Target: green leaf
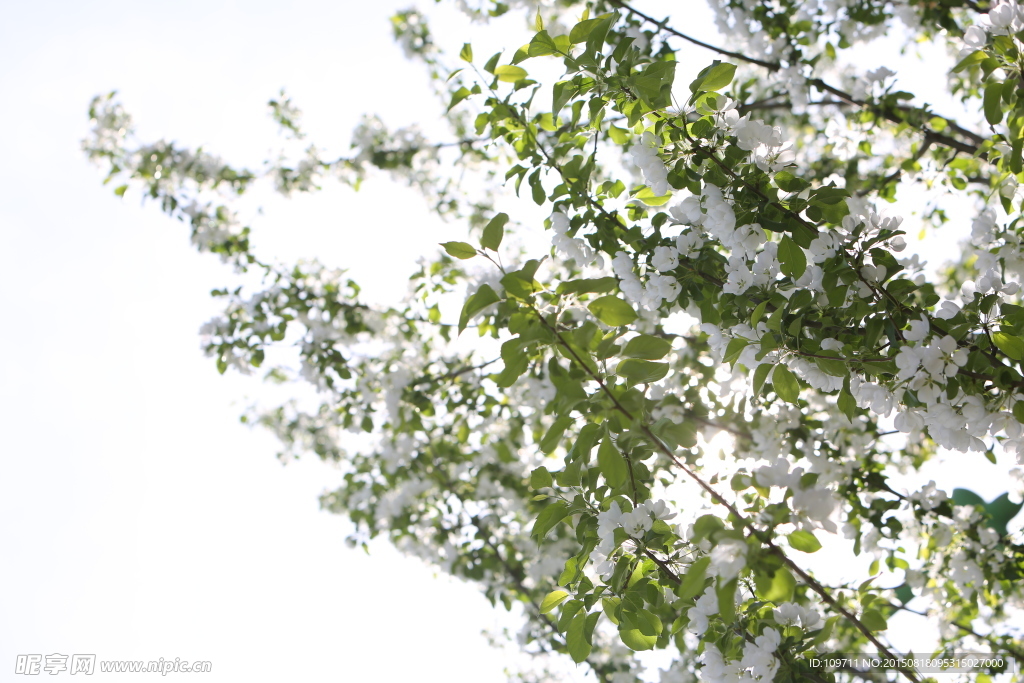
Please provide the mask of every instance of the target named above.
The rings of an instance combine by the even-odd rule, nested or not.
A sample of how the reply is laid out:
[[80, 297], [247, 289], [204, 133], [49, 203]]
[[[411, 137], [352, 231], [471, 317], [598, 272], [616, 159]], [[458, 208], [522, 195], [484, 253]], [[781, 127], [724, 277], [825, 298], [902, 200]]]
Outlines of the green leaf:
[[1003, 113], [1001, 100], [1002, 96], [1002, 83], [998, 81], [991, 81], [986, 84], [985, 88], [983, 101], [985, 118], [990, 125], [997, 125], [1002, 121]]
[[618, 145], [625, 145], [629, 138], [628, 131], [611, 124], [608, 129], [608, 133], [614, 143]]
[[838, 406], [843, 413], [852, 421], [856, 414], [856, 401], [852, 394], [844, 388], [840, 392], [837, 402]]
[[824, 626], [820, 629], [810, 642], [810, 645], [815, 646], [823, 643], [830, 638], [835, 624], [839, 619], [839, 615], [827, 618]]
[[988, 55], [985, 51], [979, 50], [972, 53], [963, 59], [953, 68], [953, 72], [957, 73], [973, 65], [978, 64], [986, 59]]
[[531, 535], [540, 543], [551, 529], [568, 515], [569, 504], [564, 501], [560, 500], [552, 503], [542, 510], [534, 524]]
[[597, 25], [603, 20], [599, 18], [594, 18], [577, 23], [571, 30], [569, 37], [572, 44], [577, 44], [586, 42], [590, 34]]
[[528, 299], [543, 288], [542, 286], [522, 271], [515, 271], [504, 276], [500, 282], [505, 289], [506, 293], [523, 300]]
[[874, 609], [866, 609], [862, 614], [860, 620], [866, 628], [874, 632], [887, 630], [887, 622], [883, 615], [878, 611]]
[[597, 439], [600, 434], [601, 428], [597, 425], [592, 423], [584, 426], [579, 432], [577, 439], [570, 452], [570, 456], [573, 461], [583, 458], [588, 463], [590, 459], [590, 454]]
[[753, 388], [755, 396], [759, 396], [762, 388], [766, 380], [768, 375], [774, 366], [769, 363], [762, 363], [755, 369], [753, 377]]
[[520, 376], [524, 374], [528, 368], [530, 360], [527, 353], [520, 348], [521, 341], [517, 338], [504, 342], [501, 352], [504, 363], [504, 368], [501, 373], [491, 376], [498, 386], [504, 388], [512, 386]]
[[751, 315], [750, 323], [752, 327], [756, 329], [758, 323], [759, 323], [765, 312], [768, 304], [767, 298], [766, 300], [757, 305]]
[[727, 346], [723, 360], [727, 363], [734, 364], [738, 359], [742, 352], [750, 343], [745, 339], [738, 337], [731, 340]]
[[535, 490], [551, 487], [553, 483], [552, 475], [545, 467], [541, 466], [536, 468], [531, 472], [530, 481], [530, 487]]
[[573, 599], [564, 603], [561, 608], [556, 627], [559, 632], [566, 632], [576, 614], [583, 608], [583, 601], [578, 599]]
[[566, 643], [568, 651], [574, 662], [579, 663], [583, 662], [589, 655], [591, 651], [591, 644], [587, 641], [586, 634], [586, 625], [587, 615], [585, 611], [582, 611], [575, 616], [570, 624], [566, 634]]
[[462, 48], [459, 55], [461, 59], [467, 62], [473, 62], [473, 53], [472, 48], [470, 43], [465, 43]]
[[579, 561], [575, 555], [566, 560], [564, 569], [558, 580], [558, 585], [565, 586], [575, 581], [580, 572]]
[[613, 277], [609, 276], [604, 278], [570, 280], [562, 282], [558, 285], [557, 292], [561, 294], [604, 293], [615, 290], [618, 281]]
[[724, 523], [721, 518], [711, 514], [705, 514], [698, 518], [693, 525], [693, 538], [690, 540], [695, 543], [700, 541], [703, 538], [709, 538], [714, 534], [724, 529]]
[[775, 366], [775, 370], [772, 374], [772, 384], [778, 396], [787, 402], [795, 404], [798, 402], [799, 388], [798, 380], [786, 366], [781, 363]]
[[796, 244], [788, 235], [785, 235], [779, 244], [778, 251], [778, 258], [780, 262], [782, 272], [786, 275], [794, 279], [798, 279], [805, 273], [807, 262], [803, 249]]
[[659, 636], [663, 631], [664, 627], [659, 617], [647, 609], [641, 609], [635, 614], [638, 627], [642, 634], [648, 636]]
[[534, 36], [529, 45], [528, 50], [529, 57], [535, 57], [551, 55], [559, 52], [559, 49], [554, 39], [549, 35], [547, 31], [542, 30]]
[[704, 590], [706, 575], [706, 571], [710, 563], [710, 556], [703, 556], [692, 563], [675, 591], [676, 595], [683, 600], [688, 600], [701, 594]]
[[621, 603], [621, 599], [617, 597], [603, 597], [601, 601], [604, 613], [614, 625], [619, 625], [619, 620], [615, 613], [618, 607]]
[[627, 83], [632, 86], [644, 104], [653, 109], [660, 109], [671, 105], [671, 90], [677, 61], [657, 61], [648, 65], [640, 72], [627, 77]]
[[492, 218], [484, 228], [481, 239], [481, 246], [496, 252], [502, 241], [504, 233], [504, 225], [509, 221], [509, 216], [505, 213], [499, 213]]
[[639, 200], [649, 206], [661, 206], [668, 203], [672, 198], [673, 194], [671, 192], [665, 195], [656, 195], [649, 187], [645, 186], [632, 197]]
[[503, 65], [495, 68], [494, 73], [498, 80], [503, 82], [514, 83], [527, 77], [527, 71], [521, 67], [510, 65]]
[[536, 204], [541, 205], [545, 202], [546, 194], [540, 177], [542, 169], [538, 168], [527, 179], [531, 189], [531, 195]]
[[572, 44], [586, 43], [588, 51], [599, 52], [602, 47], [609, 28], [615, 16], [609, 13], [595, 18], [582, 21], [575, 25], [570, 32], [569, 39]]
[[598, 451], [598, 467], [611, 487], [616, 488], [621, 485], [627, 480], [629, 472], [625, 459], [610, 438], [606, 437], [602, 442]]
[[454, 241], [443, 243], [440, 244], [449, 255], [464, 260], [472, 258], [477, 255], [477, 250], [470, 244], [464, 242]]
[[567, 102], [573, 98], [576, 93], [572, 83], [569, 81], [559, 81], [554, 84], [552, 89], [553, 93], [552, 104], [552, 117], [557, 117], [560, 110]]
[[735, 606], [736, 592], [738, 581], [738, 577], [723, 584], [719, 578], [716, 590], [719, 607], [719, 616], [726, 625], [732, 624], [735, 619], [736, 605]]
[[838, 377], [846, 377], [849, 373], [848, 369], [844, 360], [839, 356], [837, 352], [829, 350], [822, 350], [819, 354], [820, 357], [814, 359], [815, 363], [822, 371], [831, 376]]
[[984, 506], [990, 517], [990, 526], [1001, 536], [1007, 535], [1007, 524], [1024, 506], [1024, 502], [1020, 503], [1012, 503], [1009, 499], [1008, 493], [1004, 493], [989, 503]]
[[[813, 191], [808, 199], [810, 204], [820, 210], [822, 219], [834, 224], [840, 223], [845, 216], [849, 214], [849, 206], [845, 200], [851, 196], [847, 190], [831, 186], [825, 186]], [[803, 246], [807, 247], [810, 243], [809, 238]], [[794, 232], [794, 236], [799, 240], [798, 234]]]
[[813, 533], [803, 530], [797, 530], [790, 533], [787, 538], [791, 547], [802, 552], [809, 553], [814, 553], [822, 547], [820, 543]]
[[670, 341], [663, 338], [649, 335], [640, 335], [628, 341], [621, 354], [631, 358], [637, 358], [649, 360], [657, 360], [662, 358], [670, 352], [672, 345]]
[[669, 368], [668, 364], [633, 358], [629, 358], [620, 362], [616, 369], [616, 374], [626, 379], [629, 384], [645, 384], [655, 382], [663, 378], [667, 375]]
[[541, 614], [547, 614], [569, 597], [569, 594], [566, 590], [554, 590], [547, 595], [542, 601], [540, 609]]
[[564, 415], [555, 420], [539, 444], [540, 449], [544, 454], [549, 454], [555, 450], [561, 440], [563, 433], [574, 421], [571, 417]]
[[447, 111], [450, 111], [459, 103], [469, 97], [472, 93], [470, 90], [463, 86], [453, 93]]
[[588, 310], [604, 323], [612, 327], [616, 327], [630, 324], [639, 316], [627, 302], [612, 295], [608, 295], [596, 299], [588, 305]]
[[985, 504], [984, 500], [977, 494], [969, 490], [961, 488], [955, 488], [952, 493], [952, 500], [954, 504], [963, 506], [970, 505], [979, 505], [984, 506]]
[[678, 423], [674, 422], [668, 418], [660, 418], [653, 429], [658, 437], [668, 445], [673, 448], [680, 447], [687, 448], [691, 448], [697, 444], [697, 430], [694, 422], [684, 422]]
[[992, 340], [997, 347], [1004, 353], [1012, 359], [1018, 361], [1024, 358], [1024, 342], [1019, 338], [1001, 331], [992, 332]]
[[755, 575], [755, 583], [758, 596], [763, 599], [779, 604], [779, 603], [791, 601], [793, 597], [796, 585], [796, 580], [790, 571], [785, 567], [777, 567], [774, 572], [774, 576], [769, 576], [765, 573], [759, 573]]
[[697, 78], [690, 85], [690, 90], [694, 93], [702, 91], [717, 91], [727, 86], [732, 82], [736, 69], [736, 65], [723, 62], [716, 61], [712, 65], [706, 68], [699, 73]]
[[619, 628], [620, 637], [626, 646], [635, 651], [643, 651], [652, 649], [656, 644], [658, 637], [645, 635], [637, 628], [631, 629]]
[[494, 74], [495, 68], [500, 58], [501, 58], [502, 52], [498, 52], [491, 56], [488, 60], [484, 66], [484, 70], [489, 73]]
[[911, 601], [914, 597], [913, 590], [908, 584], [904, 583], [894, 591], [896, 597], [900, 602], [900, 604], [905, 605]]
[[501, 300], [489, 285], [483, 284], [475, 293], [468, 298], [461, 312], [459, 326], [459, 334], [463, 331], [471, 318], [490, 305]]
[[954, 488], [951, 498], [954, 505], [963, 506], [982, 506], [989, 517], [988, 525], [1002, 536], [1006, 535], [1008, 522], [1024, 507], [1024, 503], [1014, 504], [1009, 500], [1009, 496], [1005, 493], [995, 499], [991, 503], [987, 503], [977, 494], [972, 491], [961, 488]]
[[796, 193], [800, 192], [810, 186], [809, 182], [795, 176], [791, 173], [787, 171], [779, 171], [774, 178], [776, 185], [785, 192]]

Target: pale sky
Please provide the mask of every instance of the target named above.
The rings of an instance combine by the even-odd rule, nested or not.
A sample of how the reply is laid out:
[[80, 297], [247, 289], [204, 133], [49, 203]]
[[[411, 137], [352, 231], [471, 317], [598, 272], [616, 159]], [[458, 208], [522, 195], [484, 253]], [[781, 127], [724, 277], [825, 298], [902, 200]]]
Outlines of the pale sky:
[[[337, 473], [312, 459], [281, 467], [272, 436], [240, 426], [237, 416], [262, 393], [259, 384], [231, 374], [221, 377], [199, 348], [198, 327], [219, 310], [208, 290], [233, 283], [233, 275], [214, 257], [195, 254], [185, 229], [131, 195], [118, 200], [79, 150], [90, 98], [116, 88], [145, 140], [167, 137], [255, 168], [281, 143], [264, 105], [284, 85], [305, 114], [309, 140], [343, 154], [360, 112], [380, 112], [391, 127], [436, 120], [422, 72], [391, 41], [388, 17], [411, 0], [367, 2], [180, 2], [175, 5], [92, 1], [11, 3], [0, 26], [0, 84], [8, 103], [0, 113], [5, 134], [0, 140], [0, 299], [4, 316], [0, 374], [0, 672], [12, 672], [17, 654], [94, 653], [100, 659], [181, 659], [213, 661], [208, 681], [504, 680], [505, 653], [491, 649], [479, 631], [503, 623], [473, 586], [435, 577], [432, 570], [377, 543], [371, 555], [344, 547], [348, 522], [318, 510], [317, 495], [336, 484]], [[430, 218], [416, 194], [379, 177], [357, 194], [335, 186], [318, 197], [290, 200], [261, 195], [264, 216], [251, 215], [258, 254], [288, 261], [307, 256], [350, 268], [374, 300], [396, 300], [418, 255], [435, 251], [437, 242], [464, 238], [463, 228]], [[438, 42], [455, 51], [466, 38], [467, 26], [445, 11]], [[983, 473], [976, 490], [988, 499], [1006, 489], [985, 485]]]
[[[408, 2], [187, 2], [174, 5], [112, 2], [11, 4], [0, 30], [0, 86], [8, 95], [3, 118], [0, 219], [0, 287], [5, 333], [0, 340], [0, 452], [0, 680], [13, 680], [16, 654], [93, 653], [100, 659], [181, 659], [213, 661], [208, 681], [504, 680], [505, 656], [488, 645], [480, 630], [496, 623], [490, 606], [473, 586], [434, 577], [433, 570], [378, 543], [370, 556], [344, 546], [348, 521], [319, 511], [317, 496], [338, 481], [337, 473], [313, 460], [281, 467], [273, 437], [238, 424], [238, 416], [260, 387], [235, 375], [220, 376], [199, 348], [198, 326], [219, 310], [208, 291], [232, 283], [234, 275], [214, 257], [196, 255], [185, 229], [134, 198], [117, 199], [78, 148], [88, 129], [86, 110], [92, 95], [118, 88], [144, 139], [166, 138], [206, 148], [234, 163], [257, 167], [280, 142], [264, 106], [285, 85], [304, 109], [312, 140], [342, 153], [360, 113], [378, 110], [394, 127], [415, 121], [427, 92], [419, 67], [406, 61], [390, 36], [389, 16]], [[259, 253], [287, 260], [314, 255], [331, 264], [367, 265], [354, 274], [376, 299], [396, 299], [415, 260], [454, 229], [428, 217], [417, 195], [381, 179], [358, 194], [338, 189], [307, 202], [265, 198], [266, 216], [253, 221]], [[406, 216], [394, 216], [395, 205], [408, 207]], [[353, 241], [361, 232], [379, 239]]]

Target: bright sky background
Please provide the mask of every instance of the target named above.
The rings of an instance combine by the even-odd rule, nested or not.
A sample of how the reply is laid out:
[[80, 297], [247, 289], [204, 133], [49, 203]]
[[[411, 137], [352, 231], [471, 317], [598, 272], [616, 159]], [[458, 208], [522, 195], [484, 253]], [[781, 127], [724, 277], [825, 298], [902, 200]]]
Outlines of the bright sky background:
[[[12, 3], [0, 28], [0, 89], [7, 94], [0, 148], [0, 300], [4, 317], [0, 355], [0, 672], [12, 672], [16, 654], [90, 653], [101, 659], [180, 659], [213, 661], [212, 681], [439, 680], [501, 682], [507, 655], [489, 647], [480, 630], [502, 623], [474, 587], [434, 576], [433, 571], [379, 543], [370, 555], [344, 547], [348, 522], [318, 510], [317, 495], [335, 484], [337, 474], [314, 460], [280, 466], [272, 437], [239, 425], [237, 417], [261, 388], [231, 373], [221, 378], [199, 349], [198, 326], [219, 310], [208, 291], [233, 283], [233, 275], [214, 257], [195, 254], [185, 229], [134, 197], [118, 200], [78, 148], [88, 128], [86, 109], [91, 96], [117, 88], [143, 139], [167, 138], [207, 149], [233, 163], [257, 168], [280, 143], [264, 105], [284, 85], [304, 112], [310, 140], [342, 154], [361, 112], [377, 111], [392, 128], [435, 117], [421, 68], [406, 61], [391, 39], [388, 17], [411, 0], [311, 2], [185, 1], [174, 5], [93, 1]], [[373, 299], [396, 300], [417, 257], [464, 233], [427, 215], [417, 194], [380, 178], [356, 194], [339, 187], [300, 201], [262, 196], [263, 216], [252, 216], [258, 252], [287, 261], [311, 256], [348, 268]], [[467, 25], [442, 12], [438, 42], [455, 51], [467, 35]], [[1006, 489], [983, 473], [974, 488], [988, 499]], [[951, 470], [949, 489], [963, 479]], [[974, 472], [987, 465], [971, 455]]]
[[[0, 680], [11, 680], [17, 654], [92, 653], [100, 658], [212, 660], [211, 681], [421, 680], [430, 671], [450, 681], [502, 681], [505, 660], [479, 633], [496, 622], [489, 605], [473, 586], [436, 578], [429, 568], [378, 543], [370, 556], [344, 546], [348, 521], [319, 511], [317, 497], [338, 475], [315, 460], [280, 466], [273, 437], [238, 424], [238, 416], [260, 387], [234, 375], [220, 376], [199, 349], [198, 326], [219, 310], [207, 293], [234, 280], [217, 258], [197, 256], [185, 229], [134, 198], [118, 200], [80, 151], [91, 96], [118, 88], [144, 139], [168, 138], [207, 148], [234, 163], [257, 168], [279, 141], [264, 104], [285, 85], [304, 109], [313, 140], [343, 151], [362, 111], [379, 111], [393, 127], [415, 121], [428, 94], [420, 68], [406, 61], [390, 36], [389, 16], [408, 1], [346, 2], [187, 2], [175, 4], [102, 2], [22, 3], [8, 6], [0, 30], [0, 86], [9, 95], [3, 113], [0, 221], [0, 295], [5, 318], [0, 374]], [[381, 180], [357, 194], [339, 189], [303, 203], [268, 198], [256, 232], [261, 252], [289, 260], [303, 256], [366, 267], [354, 274], [376, 299], [399, 297], [415, 259], [455, 229], [428, 217], [416, 194]]]

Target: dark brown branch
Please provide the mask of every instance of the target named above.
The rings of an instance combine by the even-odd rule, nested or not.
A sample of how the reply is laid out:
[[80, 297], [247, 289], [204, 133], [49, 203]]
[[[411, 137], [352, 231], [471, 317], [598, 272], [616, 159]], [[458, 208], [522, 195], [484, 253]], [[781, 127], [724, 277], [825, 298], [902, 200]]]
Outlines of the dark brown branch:
[[719, 54], [737, 59], [766, 68], [773, 72], [779, 70], [782, 66], [777, 62], [770, 62], [758, 59], [709, 44], [688, 35], [680, 32], [667, 25], [668, 18], [660, 22], [652, 17], [637, 10], [621, 0], [609, 0], [610, 3], [628, 11], [632, 14], [658, 26], [660, 29], [700, 47], [710, 50]]
[[808, 80], [808, 84], [818, 89], [831, 94], [853, 105], [867, 109], [891, 123], [900, 124], [907, 124], [921, 132], [924, 136], [926, 141], [937, 143], [959, 152], [973, 156], [977, 155], [987, 160], [987, 153], [979, 153], [979, 145], [984, 142], [984, 138], [963, 128], [946, 118], [948, 128], [953, 129], [972, 140], [975, 144], [968, 144], [947, 135], [940, 134], [926, 125], [917, 125], [896, 114], [896, 111], [907, 113], [919, 112], [923, 114], [931, 114], [925, 110], [903, 106], [892, 109], [883, 107], [858, 99], [847, 93], [825, 82], [819, 78]]
[[[638, 424], [641, 431], [656, 448], [704, 490], [716, 502], [724, 506], [738, 523], [747, 528], [756, 536], [760, 536], [738, 509], [693, 470], [677, 458], [673, 452], [657, 437], [646, 423], [640, 421], [626, 408], [622, 405], [604, 381], [578, 354], [575, 350], [542, 315], [535, 311], [541, 324], [550, 331], [573, 359], [598, 385], [617, 411], [633, 423]], [[763, 543], [829, 605], [843, 616], [888, 658], [895, 658], [892, 652], [853, 614], [834, 599], [824, 586], [806, 572], [769, 539], [762, 539]], [[920, 683], [916, 673], [903, 667], [899, 671], [911, 681]]]
[[[833, 95], [844, 103], [868, 109], [885, 119], [898, 125], [905, 123], [920, 131], [927, 141], [940, 144], [956, 151], [987, 159], [987, 153], [979, 153], [979, 146], [985, 141], [984, 137], [966, 129], [944, 116], [949, 129], [970, 140], [973, 144], [969, 144], [938, 132], [923, 124], [915, 124], [894, 112], [933, 114], [923, 109], [906, 106], [895, 107], [895, 111], [861, 100], [842, 90], [825, 82], [819, 78], [807, 80], [808, 84]], [[667, 25], [667, 18], [661, 22], [638, 10], [622, 0], [607, 0], [613, 5], [619, 7], [644, 20], [657, 26], [660, 30], [721, 55], [730, 57], [765, 68], [772, 72], [778, 71], [781, 67], [780, 63], [761, 60], [706, 43], [681, 32]]]

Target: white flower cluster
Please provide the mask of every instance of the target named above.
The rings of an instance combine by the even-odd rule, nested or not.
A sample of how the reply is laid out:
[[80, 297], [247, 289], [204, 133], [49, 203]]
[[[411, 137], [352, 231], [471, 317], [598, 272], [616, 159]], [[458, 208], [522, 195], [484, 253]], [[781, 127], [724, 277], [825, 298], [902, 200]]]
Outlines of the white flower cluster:
[[[1001, 445], [1006, 452], [1014, 454], [1019, 464], [1024, 464], [1024, 430], [1024, 426], [1011, 414], [1007, 412], [998, 412], [991, 417], [992, 425], [990, 429], [993, 434], [1001, 430], [1006, 434], [1007, 438], [1003, 440]], [[1015, 395], [1015, 400], [1024, 400], [1021, 396]]]
[[957, 374], [959, 370], [968, 360], [967, 349], [959, 348], [955, 339], [948, 335], [939, 338], [933, 337], [930, 343], [923, 343], [930, 333], [929, 323], [925, 320], [911, 320], [910, 329], [904, 332], [905, 341], [917, 343], [903, 345], [895, 358], [895, 363], [899, 369], [898, 378], [905, 381], [911, 380], [910, 387], [919, 393], [924, 392], [923, 402], [933, 402], [942, 388], [930, 382], [943, 383]]
[[787, 360], [787, 365], [798, 376], [806, 382], [812, 387], [820, 391], [831, 392], [841, 389], [844, 383], [844, 378], [830, 375], [824, 372], [815, 364], [806, 359], [800, 358], [792, 358]]
[[860, 408], [869, 408], [875, 414], [887, 417], [891, 413], [897, 402], [893, 392], [881, 385], [853, 373], [850, 380], [850, 391]]
[[707, 588], [700, 598], [696, 601], [694, 606], [688, 610], [687, 615], [692, 631], [698, 636], [702, 636], [706, 632], [709, 625], [709, 617], [719, 614], [719, 608], [716, 589], [712, 586]]
[[[727, 280], [723, 288], [724, 293], [742, 294], [751, 287], [766, 287], [777, 278], [780, 271], [780, 265], [777, 257], [778, 243], [768, 241], [757, 255], [753, 264], [749, 264], [746, 258], [735, 254], [729, 258], [726, 266]], [[742, 227], [750, 229], [749, 235], [758, 239], [765, 235], [758, 224], [752, 224]]]
[[664, 163], [658, 155], [658, 141], [653, 133], [646, 131], [641, 135], [641, 139], [631, 146], [630, 153], [634, 164], [642, 170], [645, 182], [656, 196], [663, 196], [669, 194], [669, 187], [667, 179], [667, 169]]
[[[961, 298], [966, 302], [972, 301], [976, 293], [984, 295], [992, 292], [1007, 296], [1013, 296], [1019, 294], [1021, 290], [1019, 282], [1006, 282], [1003, 277], [1013, 277], [1019, 281], [1024, 275], [1024, 256], [1021, 237], [1014, 231], [1005, 229], [998, 225], [996, 211], [991, 208], [986, 208], [972, 221], [972, 234], [969, 247], [976, 257], [975, 268], [983, 275], [976, 281], [965, 282], [961, 288]], [[1007, 147], [1003, 153], [1010, 153]]]
[[[394, 179], [423, 184], [430, 168], [438, 163], [437, 147], [429, 144], [416, 124], [390, 131], [378, 116], [364, 116], [352, 133], [351, 148], [358, 150], [356, 155], [351, 161], [357, 168], [357, 173], [362, 173], [366, 164], [376, 165], [388, 171]], [[384, 163], [379, 162], [380, 157], [384, 157]]]
[[306, 150], [306, 156], [296, 164], [294, 169], [282, 164], [275, 169], [275, 189], [280, 193], [289, 197], [293, 192], [308, 192], [319, 189], [318, 183], [321, 179], [325, 164], [321, 159], [315, 147], [311, 146]]
[[933, 510], [949, 499], [945, 491], [937, 489], [936, 482], [932, 480], [919, 491], [912, 494], [910, 498], [920, 504], [922, 508], [929, 510]]
[[687, 666], [685, 662], [677, 661], [668, 669], [659, 669], [659, 678], [658, 683], [692, 683], [696, 680], [693, 674]]
[[598, 268], [603, 266], [603, 260], [585, 240], [569, 236], [570, 222], [568, 216], [561, 212], [556, 212], [551, 215], [550, 220], [553, 232], [552, 243], [558, 254], [567, 259], [573, 260], [581, 267], [597, 261]]
[[[660, 273], [652, 273], [648, 277], [646, 286], [634, 270], [634, 265], [630, 256], [624, 251], [619, 251], [612, 260], [612, 267], [614, 274], [620, 279], [620, 289], [629, 301], [640, 304], [644, 308], [652, 311], [658, 309], [665, 300], [674, 301], [679, 295], [681, 288], [676, 278], [672, 275]], [[659, 260], [660, 265], [665, 265], [664, 260]]]
[[735, 108], [724, 112], [723, 123], [737, 139], [737, 146], [744, 150], [751, 152], [751, 160], [764, 172], [776, 172], [795, 161], [795, 156], [792, 150], [792, 142], [783, 142], [783, 130], [778, 126], [769, 126], [761, 120], [751, 120], [749, 113], [741, 118]]
[[817, 628], [821, 622], [821, 616], [819, 612], [810, 607], [805, 607], [793, 602], [787, 602], [780, 605], [773, 610], [773, 615], [776, 622], [781, 626], [798, 626], [807, 631]]
[[124, 110], [122, 105], [113, 101], [111, 95], [106, 98], [97, 97], [93, 100], [91, 111], [96, 117], [91, 121], [93, 125], [90, 138], [83, 140], [82, 145], [83, 149], [91, 160], [98, 160], [103, 157], [113, 157], [122, 155], [125, 141], [132, 129], [131, 117]]
[[785, 457], [776, 457], [770, 464], [762, 466], [753, 471], [754, 478], [762, 487], [771, 487], [788, 488], [792, 495], [790, 503], [797, 522], [801, 527], [809, 529], [820, 528], [835, 534], [839, 529], [833, 519], [839, 507], [839, 502], [834, 492], [829, 488], [819, 485], [805, 487], [800, 483], [805, 471], [802, 466], [790, 470], [791, 464]]
[[[918, 569], [907, 569], [905, 581], [921, 595], [941, 605], [957, 594], [968, 600], [985, 584], [986, 569], [999, 574], [1012, 559], [1011, 554], [1001, 545], [999, 533], [988, 526], [976, 507], [970, 505], [955, 506], [952, 522], [945, 516], [934, 515], [920, 520], [908, 519], [908, 529], [913, 536], [932, 539], [935, 554]], [[932, 483], [913, 497], [924, 504], [928, 501], [937, 505], [945, 495], [940, 491], [936, 492]], [[952, 637], [957, 631], [945, 623], [939, 625], [944, 637]], [[1006, 596], [1008, 604], [1015, 601], [1014, 597]], [[950, 581], [957, 587], [951, 590]]]
[[702, 658], [703, 666], [700, 671], [701, 680], [711, 683], [768, 683], [772, 681], [780, 666], [780, 662], [774, 655], [781, 642], [781, 636], [777, 630], [768, 627], [762, 634], [744, 645], [743, 657], [739, 660], [727, 661], [715, 644], [707, 643]]
[[622, 528], [628, 536], [639, 538], [652, 528], [654, 521], [658, 520], [667, 521], [675, 518], [676, 514], [671, 512], [663, 500], [648, 500], [628, 512], [623, 512], [617, 502], [613, 502], [608, 510], [598, 513], [598, 533], [600, 543], [591, 554], [591, 559], [594, 563], [596, 574], [603, 576], [610, 574], [614, 567], [611, 557], [617, 546], [614, 538], [616, 529]]
[[[989, 31], [995, 35], [1009, 35], [1021, 31], [1024, 26], [1024, 9], [1014, 0], [999, 0], [995, 5], [990, 7], [988, 13], [982, 17], [981, 26], [971, 27]], [[975, 33], [970, 36], [972, 42], [977, 44], [979, 34]], [[965, 34], [965, 44], [969, 38]]]
[[727, 582], [737, 577], [746, 565], [748, 546], [742, 539], [726, 538], [718, 542], [711, 550], [710, 557], [711, 557], [710, 568], [711, 573], [719, 577], [722, 582]]
[[[760, 321], [755, 329], [744, 322], [725, 330], [712, 323], [704, 323], [700, 325], [700, 330], [708, 335], [708, 343], [716, 359], [720, 361], [724, 356], [731, 340], [735, 338], [746, 339], [749, 343], [743, 349], [735, 362], [748, 368], [755, 368], [759, 362], [757, 356], [761, 350], [760, 339], [769, 331], [766, 322]], [[777, 354], [772, 352], [763, 357], [760, 362], [774, 362], [777, 358]], [[693, 312], [699, 313], [699, 309]]]
[[[686, 225], [699, 226], [737, 256], [747, 259], [755, 258], [758, 248], [768, 239], [759, 224], [736, 226], [736, 217], [731, 203], [717, 186], [709, 183], [705, 185], [703, 193], [699, 198], [693, 194], [669, 209], [671, 214], [677, 221]], [[681, 252], [684, 249], [677, 244]]]
[[1007, 283], [1003, 281], [1002, 277], [995, 268], [987, 268], [981, 277], [974, 281], [966, 281], [961, 288], [961, 293], [965, 299], [973, 299], [974, 294], [985, 295], [993, 293], [1011, 296], [1020, 293], [1020, 285], [1014, 282]]
[[[189, 205], [182, 207], [181, 212], [188, 217], [192, 229], [191, 242], [200, 252], [208, 252], [228, 243], [242, 233], [244, 227], [238, 220], [236, 213], [222, 206], [212, 211], [209, 204], [202, 206], [193, 200]], [[227, 262], [231, 255], [226, 251], [221, 253], [221, 260]]]

